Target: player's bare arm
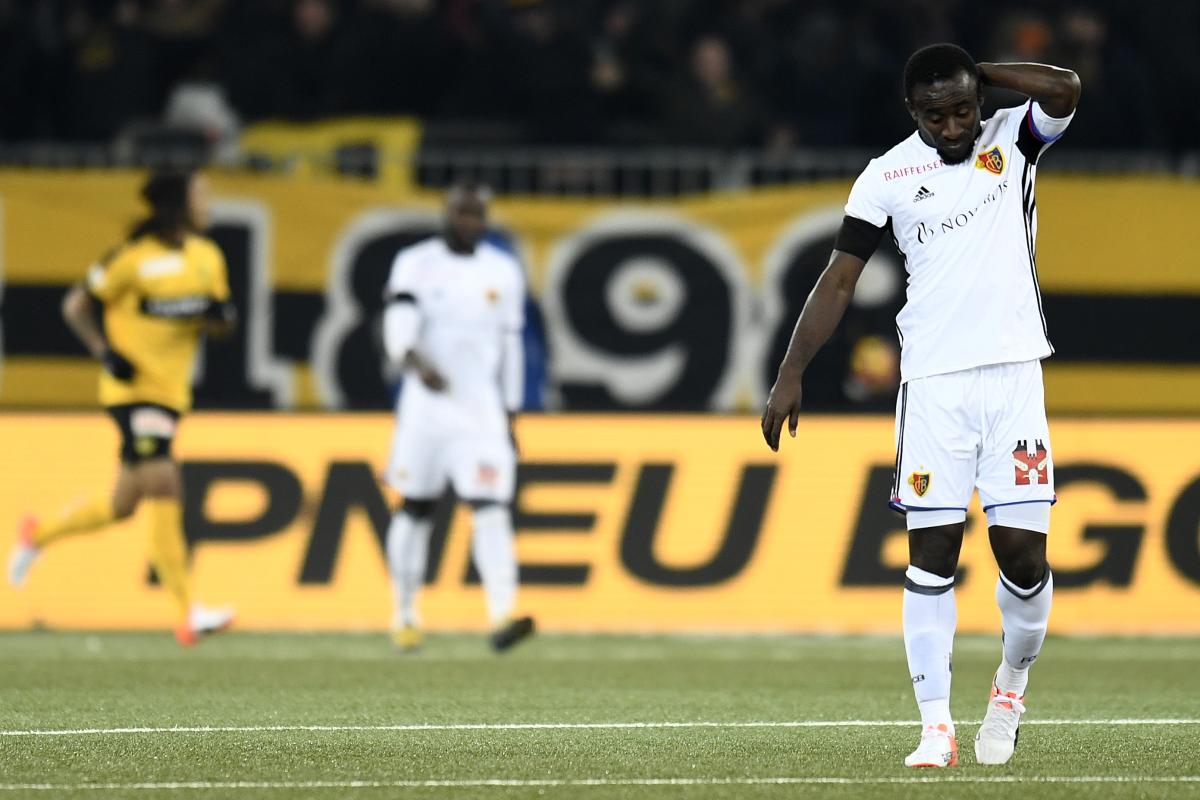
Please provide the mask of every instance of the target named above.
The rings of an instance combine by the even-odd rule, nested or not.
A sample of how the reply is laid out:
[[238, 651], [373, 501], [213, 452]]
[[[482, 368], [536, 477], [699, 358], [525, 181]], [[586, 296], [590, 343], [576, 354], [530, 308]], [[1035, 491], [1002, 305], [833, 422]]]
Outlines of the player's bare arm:
[[99, 322], [99, 304], [82, 285], [77, 285], [69, 290], [64, 298], [61, 308], [62, 318], [68, 327], [93, 357], [102, 362], [105, 369], [114, 377], [121, 380], [130, 380], [133, 376], [135, 368], [125, 357], [110, 348]]
[[388, 358], [408, 370], [414, 371], [425, 386], [435, 392], [442, 392], [447, 386], [445, 379], [427, 358], [422, 356], [417, 347], [418, 333], [421, 323], [421, 316], [417, 308], [415, 295], [407, 291], [398, 291], [390, 299], [384, 314], [384, 345]]
[[67, 292], [62, 303], [61, 311], [64, 322], [94, 358], [100, 359], [107, 347], [107, 341], [97, 321], [97, 311], [95, 302], [82, 286], [74, 286]]
[[1071, 70], [1037, 63], [979, 63], [977, 66], [981, 83], [1022, 93], [1036, 101], [1048, 115], [1057, 118], [1064, 118], [1070, 115], [1077, 107], [1081, 92], [1081, 83], [1077, 74]]
[[230, 300], [210, 303], [205, 320], [205, 333], [208, 337], [218, 340], [225, 340], [231, 337], [236, 332], [238, 325], [238, 316], [236, 308]]
[[845, 313], [865, 264], [863, 259], [839, 250], [834, 250], [829, 264], [822, 274], [802, 309], [761, 418], [762, 433], [770, 448], [777, 452], [783, 423], [787, 420], [790, 435], [795, 438], [801, 404], [801, 386], [803, 373], [820, 348], [827, 342]]
[[513, 449], [514, 454], [520, 456], [521, 453], [517, 436], [516, 431], [517, 412], [508, 412], [507, 420], [508, 426], [508, 437]]
[[432, 364], [415, 350], [409, 350], [403, 361], [406, 367], [415, 371], [422, 382], [430, 391], [441, 392], [447, 387], [446, 380]]

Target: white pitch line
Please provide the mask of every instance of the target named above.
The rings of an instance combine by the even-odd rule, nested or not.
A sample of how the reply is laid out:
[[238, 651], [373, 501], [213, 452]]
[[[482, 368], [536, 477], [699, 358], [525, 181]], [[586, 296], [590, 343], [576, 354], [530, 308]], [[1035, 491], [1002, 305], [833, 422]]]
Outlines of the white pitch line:
[[[563, 723], [479, 723], [443, 724], [345, 725], [267, 725], [245, 726], [194, 726], [0, 730], [0, 735], [9, 737], [189, 733], [327, 732], [408, 732], [471, 731], [570, 730], [583, 730], [739, 728], [824, 728], [847, 727], [913, 727], [922, 724], [917, 720], [801, 720], [797, 721], [694, 721]], [[1022, 725], [1087, 726], [1168, 726], [1200, 724], [1200, 718], [1115, 718], [1111, 719], [1066, 719], [1024, 720]], [[980, 720], [960, 722], [965, 725], [980, 725]]]
[[1200, 783], [1200, 776], [1021, 776], [1013, 775], [991, 776], [941, 775], [933, 777], [824, 777], [666, 778], [512, 779], [366, 781], [362, 780], [330, 781], [203, 781], [53, 784], [49, 783], [0, 784], [0, 791], [154, 791], [177, 790], [272, 790], [327, 789], [528, 788], [643, 787], [675, 786], [697, 787], [710, 786], [797, 785], [900, 785], [953, 783], [962, 784], [1010, 784], [1014, 783], [1079, 784], [1117, 784], [1132, 783], [1183, 784]]

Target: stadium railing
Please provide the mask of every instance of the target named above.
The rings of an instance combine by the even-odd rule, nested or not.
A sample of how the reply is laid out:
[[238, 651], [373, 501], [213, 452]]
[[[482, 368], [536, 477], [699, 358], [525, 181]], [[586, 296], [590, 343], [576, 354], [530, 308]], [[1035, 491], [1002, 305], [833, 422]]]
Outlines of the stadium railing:
[[[425, 145], [400, 154], [365, 138], [328, 146], [260, 149], [241, 147], [215, 158], [195, 142], [156, 142], [142, 146], [47, 143], [0, 144], [0, 166], [29, 168], [214, 167], [222, 169], [289, 175], [328, 174], [389, 184], [401, 183], [439, 189], [458, 179], [480, 180], [500, 193], [613, 197], [661, 197], [848, 178], [857, 174], [874, 153], [863, 149], [797, 149], [779, 153], [757, 150], [730, 151], [688, 148], [627, 148]], [[1171, 175], [1200, 178], [1200, 150], [1176, 155], [1161, 152], [1073, 150], [1064, 146], [1044, 168], [1055, 173]]]

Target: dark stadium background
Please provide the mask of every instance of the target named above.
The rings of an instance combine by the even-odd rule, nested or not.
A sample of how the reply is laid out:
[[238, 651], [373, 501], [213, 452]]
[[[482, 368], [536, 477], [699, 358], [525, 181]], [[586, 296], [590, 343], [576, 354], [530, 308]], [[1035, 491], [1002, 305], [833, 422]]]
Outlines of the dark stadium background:
[[[212, 237], [223, 250], [242, 324], [232, 341], [204, 345], [193, 413], [179, 427], [183, 517], [196, 600], [236, 608], [235, 630], [185, 650], [170, 636], [171, 602], [147, 564], [147, 513], [45, 549], [21, 590], [0, 579], [0, 795], [16, 797], [371, 797], [630, 800], [809, 797], [1144, 798], [1196, 797], [1200, 598], [1200, 1], [1172, 0], [0, 0], [0, 559], [18, 541], [19, 519], [111, 491], [118, 437], [96, 400], [99, 369], [62, 323], [62, 298], [143, 212], [137, 192], [151, 168], [203, 168], [214, 197]], [[970, 507], [957, 576], [953, 705], [963, 763], [916, 776], [900, 767], [919, 730], [900, 631], [907, 548], [904, 519], [890, 511], [898, 369], [895, 315], [904, 300], [904, 258], [886, 241], [868, 264], [844, 323], [807, 372], [798, 436], [770, 452], [758, 417], [795, 318], [828, 259], [849, 187], [868, 161], [913, 132], [902, 103], [901, 69], [916, 47], [953, 40], [981, 61], [1040, 61], [1076, 70], [1084, 88], [1074, 123], [1039, 163], [1037, 272], [1056, 355], [1044, 364], [1057, 500], [1046, 550], [1055, 575], [1049, 639], [1034, 669], [1018, 752], [1010, 768], [977, 765], [970, 745], [1000, 653], [995, 564], [979, 504]], [[392, 648], [385, 536], [399, 499], [379, 480], [394, 429], [395, 368], [382, 363], [381, 290], [396, 250], [439, 231], [445, 188], [461, 179], [493, 188], [491, 241], [516, 252], [529, 277], [525, 411], [515, 421], [521, 456], [512, 511], [521, 580], [517, 612], [537, 617], [538, 636], [501, 658], [489, 649], [469, 511], [448, 495], [437, 505], [421, 606], [428, 639], [419, 654]], [[1023, 100], [989, 91], [985, 113]]]
[[909, 120], [896, 102], [898, 73], [910, 51], [931, 40], [957, 41], [982, 60], [1046, 61], [1075, 68], [1088, 88], [1088, 102], [1072, 127], [1071, 149], [1147, 150], [1177, 158], [1197, 146], [1199, 75], [1194, 52], [1199, 13], [1193, 3], [1156, 0], [1147, 3], [929, 0], [806, 2], [780, 0], [291, 0], [8, 0], [0, 5], [0, 136], [6, 143], [53, 142], [104, 143], [170, 124], [169, 107], [188, 83], [218, 86], [235, 118], [246, 124], [265, 119], [313, 120], [341, 115], [412, 114], [425, 120], [429, 145], [514, 145], [699, 146], [720, 148], [887, 147], [909, 131]]
[[[600, 603], [588, 578], [614, 568], [633, 587], [649, 573], [669, 605], [672, 585], [738, 583], [741, 607], [695, 594], [684, 627], [737, 626], [813, 628], [812, 609], [789, 605], [765, 622], [753, 598], [779, 589], [772, 579], [746, 577], [796, 530], [826, 530], [818, 579], [838, 587], [890, 587], [900, 573], [902, 522], [879, 502], [890, 480], [898, 359], [893, 318], [904, 301], [903, 259], [887, 241], [873, 259], [844, 323], [805, 374], [805, 429], [774, 461], [759, 438], [757, 418], [797, 313], [828, 259], [847, 189], [866, 162], [912, 131], [901, 101], [901, 68], [912, 49], [936, 40], [958, 41], [980, 60], [1045, 61], [1078, 71], [1084, 96], [1070, 130], [1039, 165], [1039, 271], [1055, 356], [1045, 363], [1048, 413], [1062, 424], [1060, 578], [1080, 588], [1080, 620], [1104, 605], [1103, 585], [1142, 590], [1129, 618], [1167, 602], [1134, 568], [1148, 558], [1192, 597], [1200, 580], [1200, 547], [1189, 527], [1200, 505], [1187, 446], [1158, 450], [1159, 436], [1191, 436], [1200, 404], [1200, 280], [1193, 222], [1200, 209], [1200, 4], [1189, 2], [658, 0], [0, 0], [0, 418], [33, 449], [42, 442], [24, 415], [68, 411], [109, 435], [94, 407], [97, 368], [58, 317], [63, 294], [140, 212], [135, 191], [147, 168], [203, 167], [213, 183], [218, 215], [209, 233], [223, 249], [243, 324], [233, 341], [207, 344], [190, 429], [205, 448], [186, 465], [188, 535], [198, 553], [254, 553], [268, 565], [278, 541], [303, 540], [305, 558], [287, 556], [285, 597], [298, 581], [340, 587], [335, 567], [347, 542], [383, 540], [390, 501], [374, 481], [387, 449], [388, 415], [357, 423], [337, 411], [385, 412], [398, 389], [380, 351], [381, 289], [396, 249], [438, 232], [442, 189], [463, 178], [495, 189], [493, 242], [516, 251], [529, 273], [525, 448], [515, 514], [523, 546], [554, 557], [527, 559], [526, 584], [581, 587], [551, 625], [578, 626], [572, 614]], [[55, 490], [14, 479], [0, 496], [0, 527]], [[468, 564], [437, 572], [462, 624], [478, 579]], [[90, 444], [70, 462], [87, 483], [107, 481], [107, 444]], [[348, 604], [316, 626], [381, 625], [373, 607]], [[221, 493], [240, 479], [272, 498], [256, 516]], [[452, 551], [466, 524], [441, 506], [437, 540]], [[252, 625], [302, 627], [306, 619], [271, 604]], [[272, 451], [248, 432], [296, 429]], [[981, 585], [965, 626], [976, 628], [989, 601]], [[611, 442], [595, 452], [558, 451], [570, 440]], [[603, 560], [566, 545], [602, 540]], [[989, 91], [986, 112], [1022, 99]], [[150, 625], [154, 615], [115, 615], [114, 624]], [[361, 441], [342, 436], [355, 423], [379, 428]], [[378, 569], [378, 553], [369, 548], [355, 569]], [[89, 605], [58, 602], [76, 622]], [[13, 605], [12, 621], [36, 618], [35, 610]], [[671, 629], [675, 617], [651, 617], [646, 626]], [[845, 625], [894, 627], [859, 615]], [[75, 446], [74, 434], [57, 434], [53, 447]], [[839, 498], [814, 509], [809, 493]], [[542, 508], [541, 491], [566, 498]], [[631, 588], [612, 597], [637, 606]]]
[[[463, 176], [483, 180], [503, 195], [662, 199], [847, 178], [912, 129], [900, 101], [899, 73], [908, 52], [928, 41], [954, 40], [983, 60], [1045, 61], [1071, 67], [1081, 74], [1086, 98], [1066, 138], [1046, 161], [1043, 174], [1195, 176], [1200, 169], [1200, 70], [1195, 53], [1200, 7], [1190, 2], [964, 2], [956, 0], [873, 2], [550, 0], [87, 0], [0, 1], [0, 163], [27, 170], [188, 164], [256, 174], [295, 174], [298, 160], [318, 160], [326, 173], [391, 187], [399, 158], [417, 186], [435, 189]], [[1185, 292], [1049, 289], [1045, 302], [1060, 365], [1200, 366], [1193, 321], [1200, 313], [1200, 285]], [[892, 353], [879, 354], [902, 298], [897, 291], [873, 310], [855, 315], [811, 370], [807, 400], [811, 409], [887, 411], [893, 399]], [[63, 284], [23, 274], [6, 287], [0, 325], [8, 357], [51, 358], [83, 354], [65, 328], [42, 323], [56, 315]], [[418, 145], [399, 157], [368, 136], [348, 137], [317, 153], [256, 147], [255, 126], [365, 118], [417, 120]], [[528, 407], [600, 410], [630, 407], [628, 402], [553, 377], [538, 297], [530, 297]], [[271, 300], [274, 356], [302, 362], [312, 359], [313, 334], [326, 305], [321, 294], [278, 289]], [[247, 408], [273, 406], [271, 398], [230, 376], [245, 374], [245, 341], [212, 348], [200, 406]], [[384, 408], [390, 400], [375, 360], [370, 325], [365, 323], [346, 371], [349, 408]], [[749, 407], [711, 400], [715, 378], [696, 365], [673, 390], [637, 407], [659, 410]], [[399, 239], [388, 239], [361, 255], [354, 290], [374, 314], [375, 288]], [[829, 238], [806, 251], [783, 289], [792, 318], [825, 261]], [[235, 283], [247, 284], [244, 231], [218, 227]], [[788, 331], [784, 325], [759, 334], [770, 346], [751, 368], [768, 386]], [[666, 336], [709, 348], [699, 322], [684, 315]], [[636, 355], [658, 348], [609, 329], [601, 346]], [[858, 377], [852, 364], [863, 341], [876, 371]], [[1116, 399], [1108, 410], [1138, 411], [1140, 404]], [[1085, 404], [1052, 400], [1052, 407], [1079, 412]], [[1017, 102], [993, 92], [988, 107]], [[1165, 255], [1195, 262], [1193, 252]]]

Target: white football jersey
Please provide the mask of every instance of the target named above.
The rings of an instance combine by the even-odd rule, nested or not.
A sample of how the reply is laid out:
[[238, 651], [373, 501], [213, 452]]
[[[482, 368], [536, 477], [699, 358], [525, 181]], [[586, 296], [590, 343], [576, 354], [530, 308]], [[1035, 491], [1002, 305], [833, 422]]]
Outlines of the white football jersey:
[[1032, 100], [1024, 106], [999, 110], [984, 123], [972, 157], [960, 164], [946, 165], [917, 132], [869, 163], [852, 188], [844, 213], [881, 228], [888, 225], [908, 272], [907, 301], [897, 316], [903, 381], [987, 365], [1042, 359], [1053, 353], [1043, 312], [1035, 260], [1037, 219], [1034, 186], [1037, 159], [1047, 146], [1061, 136], [1072, 118], [1052, 119]]
[[421, 320], [415, 349], [446, 379], [446, 390], [433, 393], [412, 373], [407, 374], [397, 409], [403, 424], [435, 427], [439, 430], [486, 434], [507, 432], [508, 423], [501, 383], [501, 371], [505, 335], [524, 328], [525, 279], [517, 260], [494, 245], [482, 242], [471, 255], [454, 253], [440, 236], [413, 245], [397, 253], [385, 292], [385, 299], [407, 296], [415, 302]]

